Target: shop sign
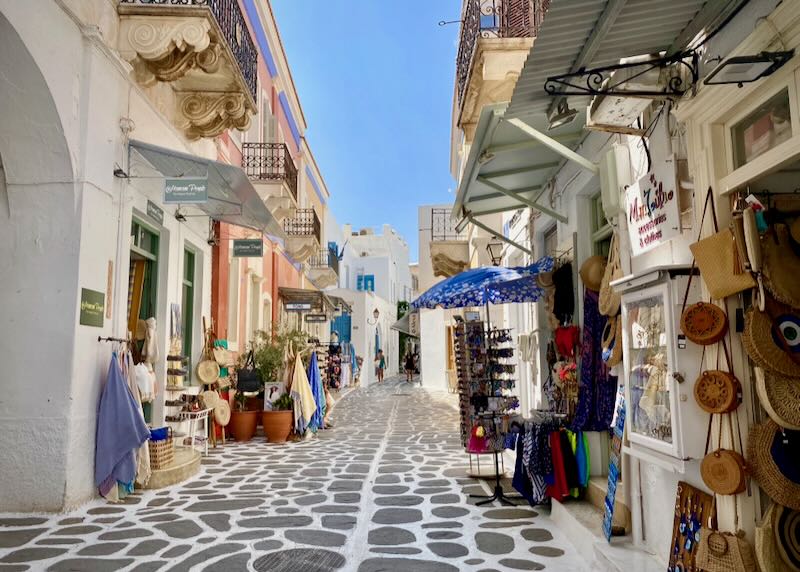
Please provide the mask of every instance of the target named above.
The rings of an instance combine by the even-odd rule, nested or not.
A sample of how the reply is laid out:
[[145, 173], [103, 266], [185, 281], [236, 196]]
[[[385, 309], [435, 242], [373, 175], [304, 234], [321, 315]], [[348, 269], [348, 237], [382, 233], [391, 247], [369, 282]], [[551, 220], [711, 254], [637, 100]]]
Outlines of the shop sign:
[[164, 186], [164, 204], [201, 204], [208, 202], [208, 182], [207, 178], [166, 178]]
[[290, 311], [311, 311], [311, 303], [302, 303], [296, 302], [298, 303], [285, 303], [285, 310]]
[[263, 241], [260, 239], [235, 239], [233, 242], [233, 257], [263, 257]]
[[328, 321], [328, 317], [324, 314], [309, 314], [305, 316], [305, 321], [308, 323], [323, 323]]
[[626, 190], [626, 209], [630, 242], [633, 256], [642, 254], [672, 239], [680, 234], [680, 216], [678, 204], [678, 192], [675, 161], [672, 157], [656, 165], [645, 175]]
[[80, 314], [80, 324], [95, 327], [103, 327], [104, 322], [105, 294], [101, 292], [83, 288], [81, 291]]
[[149, 217], [163, 227], [164, 217], [164, 212], [159, 206], [148, 199], [147, 204], [146, 212]]
[[415, 337], [419, 337], [419, 315], [416, 311], [409, 316], [409, 334]]

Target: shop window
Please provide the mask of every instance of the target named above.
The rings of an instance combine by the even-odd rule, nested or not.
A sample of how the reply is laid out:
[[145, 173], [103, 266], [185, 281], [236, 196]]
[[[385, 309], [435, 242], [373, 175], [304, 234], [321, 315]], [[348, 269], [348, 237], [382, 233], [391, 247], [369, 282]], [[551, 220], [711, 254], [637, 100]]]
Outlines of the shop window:
[[129, 277], [128, 308], [128, 331], [136, 333], [137, 323], [139, 319], [147, 319], [156, 315], [157, 307], [159, 235], [135, 219], [132, 221], [130, 247], [131, 251]]
[[606, 218], [603, 206], [601, 193], [598, 193], [591, 198], [592, 234], [592, 244], [593, 254], [607, 257], [610, 249], [611, 238], [613, 234], [613, 229]]
[[786, 88], [765, 102], [731, 128], [733, 151], [734, 168], [739, 168], [766, 152], [791, 138], [792, 134], [789, 92]]
[[[183, 345], [182, 350], [182, 355], [192, 357], [193, 340], [195, 287], [195, 253], [188, 249], [184, 249], [184, 264], [182, 286], [182, 332], [183, 336], [182, 341]], [[187, 374], [187, 379], [191, 380], [192, 369], [188, 367]]]
[[228, 302], [228, 325], [227, 338], [229, 342], [234, 344], [238, 343], [239, 313], [240, 274], [240, 258], [232, 258], [230, 262], [230, 268], [228, 278], [229, 283]]

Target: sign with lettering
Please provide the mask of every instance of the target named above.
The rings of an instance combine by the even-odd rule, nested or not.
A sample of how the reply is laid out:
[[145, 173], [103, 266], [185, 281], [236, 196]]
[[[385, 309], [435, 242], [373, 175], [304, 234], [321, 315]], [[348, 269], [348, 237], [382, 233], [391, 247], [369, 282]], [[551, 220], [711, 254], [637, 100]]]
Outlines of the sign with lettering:
[[327, 315], [323, 314], [309, 314], [305, 316], [305, 321], [308, 323], [323, 323], [328, 321]]
[[260, 239], [233, 239], [233, 257], [263, 257], [263, 241]]
[[103, 327], [104, 320], [105, 298], [105, 294], [101, 292], [83, 288], [81, 290], [80, 313], [79, 324], [96, 327]]
[[207, 178], [166, 178], [164, 186], [164, 204], [201, 204], [208, 202], [208, 182]]
[[311, 303], [298, 303], [300, 302], [292, 303], [285, 303], [285, 310], [290, 311], [311, 311]]
[[413, 312], [409, 317], [409, 334], [415, 337], [419, 337], [420, 334], [419, 329], [419, 312]]
[[678, 193], [675, 161], [673, 157], [654, 165], [653, 169], [626, 190], [626, 209], [629, 237], [633, 255], [637, 256], [665, 243], [680, 234], [680, 216], [678, 204]]
[[163, 226], [164, 218], [164, 212], [159, 206], [152, 202], [153, 201], [148, 200], [146, 210], [148, 216], [156, 222]]

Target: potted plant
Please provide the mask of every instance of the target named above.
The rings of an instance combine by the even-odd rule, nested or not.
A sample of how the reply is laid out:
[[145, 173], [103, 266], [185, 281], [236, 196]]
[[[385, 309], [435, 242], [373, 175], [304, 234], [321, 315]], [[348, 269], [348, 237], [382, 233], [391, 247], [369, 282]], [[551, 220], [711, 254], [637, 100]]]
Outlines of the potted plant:
[[292, 430], [293, 416], [293, 400], [288, 393], [284, 393], [279, 398], [272, 402], [272, 410], [262, 412], [262, 422], [266, 439], [271, 443], [282, 443], [286, 442]]
[[[234, 437], [238, 441], [248, 441], [252, 438], [256, 431], [258, 422], [260, 418], [260, 408], [248, 407], [251, 398], [247, 392], [239, 391], [239, 384], [242, 376], [249, 368], [247, 362], [248, 358], [247, 355], [240, 356], [237, 371], [237, 381], [236, 379], [237, 390], [234, 398], [235, 406], [231, 414], [230, 430]], [[251, 374], [261, 379], [260, 374], [257, 367], [251, 370]], [[259, 384], [263, 389], [263, 383], [259, 383]]]

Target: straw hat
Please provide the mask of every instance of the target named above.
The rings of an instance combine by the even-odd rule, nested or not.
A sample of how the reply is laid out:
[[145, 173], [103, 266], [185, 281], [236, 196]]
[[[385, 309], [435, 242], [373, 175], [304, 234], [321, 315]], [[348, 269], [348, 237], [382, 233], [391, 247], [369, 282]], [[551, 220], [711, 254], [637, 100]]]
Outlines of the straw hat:
[[582, 281], [587, 289], [599, 292], [601, 287], [607, 261], [605, 257], [597, 255], [587, 258], [581, 266], [579, 272]]
[[218, 363], [213, 360], [202, 360], [197, 367], [197, 376], [203, 384], [212, 384], [216, 382], [220, 374], [220, 368]]
[[796, 510], [800, 510], [800, 463], [797, 452], [800, 448], [800, 432], [782, 430], [772, 419], [752, 427], [748, 441], [748, 451], [747, 462], [752, 474], [764, 491], [776, 502]]
[[766, 372], [761, 368], [755, 367], [756, 392], [762, 405], [771, 419], [780, 426], [792, 430], [800, 430], [800, 381], [774, 374], [770, 372]]
[[768, 231], [762, 241], [764, 286], [777, 300], [800, 309], [800, 282], [797, 278], [800, 274], [800, 258], [795, 254], [791, 244], [790, 232], [786, 225], [778, 224]]
[[[751, 308], [745, 315], [745, 326], [742, 336], [744, 346], [751, 359], [758, 365], [766, 370], [788, 377], [800, 377], [800, 367], [779, 344], [773, 331], [773, 322], [768, 314]], [[792, 349], [800, 350], [800, 337], [796, 340], [790, 338], [790, 335], [800, 334], [800, 316], [791, 314], [781, 314], [776, 320], [777, 324]], [[767, 304], [775, 305], [768, 299]]]
[[230, 405], [227, 400], [219, 399], [213, 411], [214, 417], [215, 422], [222, 427], [227, 426], [230, 421], [231, 414], [231, 410]]
[[537, 283], [541, 288], [545, 289], [554, 287], [553, 276], [552, 270], [547, 272], [542, 272], [536, 275], [536, 279]]
[[776, 569], [776, 567], [781, 560], [777, 547], [774, 529], [774, 517], [776, 505], [772, 504], [756, 528], [755, 533], [755, 552], [758, 563], [762, 571], [769, 572]]
[[762, 570], [766, 572], [777, 570], [779, 565], [783, 564], [786, 566], [779, 569], [794, 572], [800, 572], [800, 512], [776, 504], [772, 504], [756, 528], [755, 535], [755, 547], [756, 557]]

